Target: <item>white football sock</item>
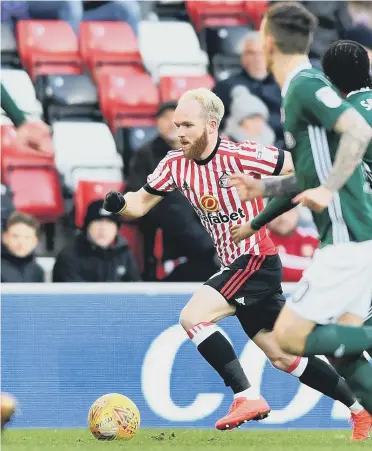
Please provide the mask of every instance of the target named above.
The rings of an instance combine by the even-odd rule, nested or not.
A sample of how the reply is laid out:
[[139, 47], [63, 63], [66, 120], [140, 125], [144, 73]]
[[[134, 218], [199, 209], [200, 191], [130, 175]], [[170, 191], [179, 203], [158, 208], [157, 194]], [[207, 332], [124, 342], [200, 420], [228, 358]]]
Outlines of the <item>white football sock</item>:
[[362, 411], [363, 410], [364, 410], [363, 406], [357, 401], [355, 401], [355, 403], [351, 406], [349, 407], [350, 411], [354, 413], [358, 413]]
[[234, 399], [241, 398], [239, 397], [244, 397], [249, 400], [256, 400], [260, 399], [260, 394], [256, 392], [258, 391], [252, 387], [249, 387], [249, 388], [241, 392], [234, 394]]

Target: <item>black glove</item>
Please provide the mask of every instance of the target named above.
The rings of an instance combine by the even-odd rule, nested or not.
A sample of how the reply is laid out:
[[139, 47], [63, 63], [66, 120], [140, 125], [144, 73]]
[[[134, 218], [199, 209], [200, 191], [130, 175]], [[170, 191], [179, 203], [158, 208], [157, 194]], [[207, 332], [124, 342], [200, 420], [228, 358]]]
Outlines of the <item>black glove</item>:
[[123, 195], [119, 192], [118, 192], [111, 190], [110, 192], [106, 194], [105, 199], [103, 204], [103, 208], [107, 211], [114, 213], [119, 213], [124, 207], [126, 203]]

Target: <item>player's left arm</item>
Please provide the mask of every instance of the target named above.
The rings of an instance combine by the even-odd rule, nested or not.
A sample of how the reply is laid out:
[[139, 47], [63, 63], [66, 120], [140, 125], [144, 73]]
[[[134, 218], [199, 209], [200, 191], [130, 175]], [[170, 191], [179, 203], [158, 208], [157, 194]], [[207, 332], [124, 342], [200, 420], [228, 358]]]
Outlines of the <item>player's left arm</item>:
[[[336, 89], [322, 75], [302, 82], [304, 86], [299, 86], [296, 98], [301, 102], [303, 114], [317, 122], [327, 130], [332, 130], [341, 135], [333, 165], [319, 187], [305, 191], [297, 196], [293, 201], [302, 204], [317, 212], [321, 212], [326, 208], [336, 192], [341, 189], [352, 175], [363, 157], [372, 138], [372, 129], [363, 117], [347, 102], [342, 99]], [[320, 138], [313, 143], [312, 148], [313, 152], [323, 153], [328, 151], [327, 137], [323, 139], [320, 131]]]
[[332, 169], [326, 180], [322, 185], [333, 193], [337, 192], [348, 180], [362, 160], [367, 150], [369, 144], [372, 138], [372, 128], [362, 116], [362, 115], [353, 108], [349, 108], [340, 115], [335, 124], [334, 131], [341, 135], [339, 144]]
[[294, 172], [294, 167], [291, 155], [288, 151], [284, 151], [273, 146], [269, 146], [251, 141], [245, 141], [240, 144], [239, 153], [239, 161], [243, 174], [256, 174], [262, 176], [270, 176], [287, 175]]

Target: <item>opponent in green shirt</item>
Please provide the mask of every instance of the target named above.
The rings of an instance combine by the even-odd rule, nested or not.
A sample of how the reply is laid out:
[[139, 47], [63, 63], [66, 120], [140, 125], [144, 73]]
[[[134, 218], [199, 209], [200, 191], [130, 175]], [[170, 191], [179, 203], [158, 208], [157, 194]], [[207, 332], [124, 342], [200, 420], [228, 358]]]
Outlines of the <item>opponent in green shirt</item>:
[[[370, 73], [370, 63], [367, 51], [359, 44], [353, 41], [341, 40], [333, 43], [324, 54], [322, 62], [324, 71], [328, 78], [347, 101], [351, 105], [364, 117], [368, 124], [372, 126], [372, 83]], [[271, 201], [262, 213], [252, 220], [251, 224], [246, 227], [246, 236], [252, 234], [278, 216], [295, 207], [291, 197], [278, 197]], [[370, 143], [363, 158], [363, 162], [362, 169], [369, 185], [364, 185], [364, 191], [372, 193], [372, 143]], [[286, 132], [287, 144], [290, 148], [293, 144], [293, 140], [292, 135]], [[323, 75], [319, 72], [319, 80], [325, 79]], [[369, 232], [369, 236], [371, 236], [371, 226], [367, 224]], [[325, 245], [328, 242], [321, 236]], [[317, 129], [314, 129], [314, 133], [317, 134]], [[319, 140], [320, 144], [325, 141]]]
[[[338, 91], [322, 72], [311, 68], [308, 56], [313, 34], [316, 27], [316, 18], [300, 3], [284, 2], [275, 4], [269, 8], [261, 24], [261, 38], [267, 67], [282, 88], [283, 104], [283, 119], [286, 143], [292, 155], [295, 171], [294, 176], [257, 180], [242, 174], [236, 174], [231, 177], [231, 186], [237, 188], [240, 200], [251, 200], [259, 196], [274, 197], [280, 195], [291, 197], [294, 202], [311, 208], [324, 247], [317, 251], [312, 263], [280, 313], [274, 328], [275, 338], [280, 347], [291, 354], [314, 355], [331, 355], [337, 358], [347, 355], [351, 356], [347, 363], [337, 361], [337, 370], [343, 376], [368, 412], [372, 415], [372, 368], [366, 360], [360, 357], [362, 351], [372, 347], [372, 327], [361, 325], [368, 314], [372, 296], [372, 199], [361, 163], [372, 138], [372, 129], [360, 113], [341, 97]], [[233, 226], [232, 231], [234, 241], [239, 242], [239, 231], [245, 227]]]

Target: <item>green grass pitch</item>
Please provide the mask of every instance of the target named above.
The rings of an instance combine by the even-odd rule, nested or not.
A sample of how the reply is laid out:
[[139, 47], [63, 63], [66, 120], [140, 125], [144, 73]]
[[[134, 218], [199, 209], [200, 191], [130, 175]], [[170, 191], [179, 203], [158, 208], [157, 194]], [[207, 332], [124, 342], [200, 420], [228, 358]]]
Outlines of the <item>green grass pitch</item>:
[[58, 430], [16, 430], [10, 429], [2, 432], [2, 451], [9, 451], [105, 451], [158, 451], [162, 450], [183, 451], [275, 451], [341, 451], [353, 449], [372, 450], [372, 440], [359, 443], [349, 443], [350, 431], [346, 430], [334, 431], [298, 431], [294, 430], [284, 431], [261, 431], [239, 430], [224, 432], [211, 430], [175, 429], [141, 429], [137, 436], [129, 442], [122, 441], [102, 442], [96, 440], [88, 430], [80, 429], [66, 430], [62, 429]]

